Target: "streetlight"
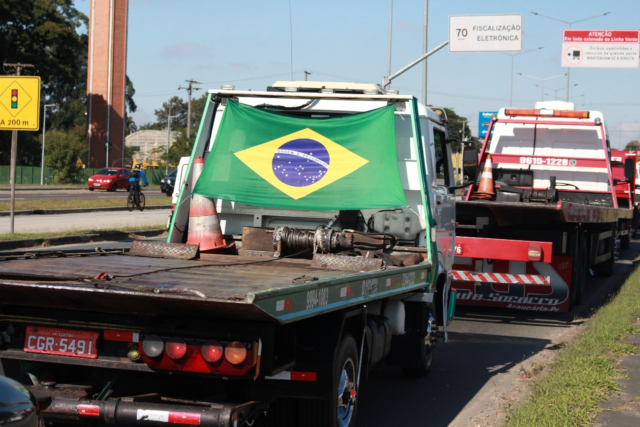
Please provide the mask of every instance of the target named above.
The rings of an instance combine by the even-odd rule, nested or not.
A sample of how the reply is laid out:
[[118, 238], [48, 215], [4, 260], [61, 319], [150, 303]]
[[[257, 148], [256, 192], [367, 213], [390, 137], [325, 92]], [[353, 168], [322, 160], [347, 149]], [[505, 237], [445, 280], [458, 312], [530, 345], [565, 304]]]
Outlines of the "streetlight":
[[173, 116], [168, 115], [170, 116], [167, 116], [167, 139], [166, 160], [166, 164], [165, 162], [166, 168], [165, 175], [168, 175], [168, 163], [169, 159], [170, 131], [170, 122], [171, 118], [173, 118], [177, 117], [177, 115]]
[[542, 49], [545, 47], [543, 46], [542, 46], [538, 48], [531, 49], [517, 53], [513, 53], [499, 52], [500, 53], [511, 56], [511, 74], [510, 95], [510, 102], [509, 106], [512, 107], [512, 103], [513, 83], [514, 61], [514, 57], [518, 55]]
[[[550, 89], [548, 90], [554, 91], [554, 100], [556, 100], [558, 99], [557, 94], [557, 92], [562, 90], [566, 90], [566, 88], [562, 87], [564, 88], [554, 89]], [[573, 87], [580, 85], [577, 83], [572, 85], [570, 86]]]
[[44, 181], [44, 175], [45, 145], [46, 123], [46, 111], [47, 107], [56, 107], [57, 109], [58, 104], [45, 104], [44, 107], [43, 131], [42, 143], [41, 172], [41, 185], [43, 185]]
[[[592, 19], [610, 14], [610, 12], [607, 12], [589, 17], [574, 21], [567, 21], [563, 20], [553, 17], [545, 15], [540, 14], [532, 11], [531, 13], [535, 15], [543, 17], [560, 22], [568, 24], [570, 29], [572, 28], [572, 24]], [[569, 99], [570, 75], [570, 71], [571, 67], [568, 67], [567, 78], [567, 90], [566, 101], [570, 100]]]
[[519, 75], [537, 80], [541, 81], [542, 82], [541, 89], [542, 97], [542, 101], [544, 101], [544, 81], [549, 80], [567, 75], [566, 73], [564, 74], [546, 78], [539, 78], [527, 75], [522, 73], [518, 73]]

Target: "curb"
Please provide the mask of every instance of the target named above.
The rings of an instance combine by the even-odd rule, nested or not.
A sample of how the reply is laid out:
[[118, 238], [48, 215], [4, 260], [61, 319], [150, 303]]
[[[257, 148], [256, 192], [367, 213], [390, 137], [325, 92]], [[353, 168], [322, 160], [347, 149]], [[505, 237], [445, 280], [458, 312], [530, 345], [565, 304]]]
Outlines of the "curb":
[[[15, 210], [14, 215], [41, 215], [64, 214], [95, 212], [108, 211], [127, 211], [127, 207], [104, 207], [102, 208], [91, 208], [69, 209], [40, 209], [16, 211]], [[156, 206], [146, 206], [144, 210], [150, 210], [171, 209], [173, 205], [160, 205]], [[0, 217], [10, 216], [10, 212], [2, 211], [4, 212], [0, 212]]]
[[134, 234], [139, 236], [152, 237], [160, 235], [168, 231], [164, 228], [160, 229], [156, 229], [124, 232], [118, 231], [89, 234], [58, 237], [40, 238], [29, 239], [10, 241], [0, 241], [0, 250], [13, 250], [21, 248], [30, 248], [38, 246], [42, 246], [46, 242], [52, 246], [66, 245], [69, 244], [95, 242], [110, 240], [122, 240], [127, 238]]

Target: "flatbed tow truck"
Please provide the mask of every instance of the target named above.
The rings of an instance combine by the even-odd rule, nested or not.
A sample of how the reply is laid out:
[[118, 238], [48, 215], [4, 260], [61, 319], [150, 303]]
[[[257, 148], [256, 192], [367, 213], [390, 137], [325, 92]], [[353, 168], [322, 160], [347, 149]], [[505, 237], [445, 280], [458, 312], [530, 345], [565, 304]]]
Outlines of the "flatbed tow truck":
[[[130, 251], [84, 251], [5, 255], [0, 258], [0, 356], [6, 375], [28, 381], [47, 423], [232, 426], [255, 425], [354, 426], [360, 384], [372, 367], [380, 363], [400, 367], [408, 376], [423, 377], [431, 367], [434, 342], [446, 338], [446, 327], [453, 314], [455, 294], [450, 288], [454, 230], [454, 191], [445, 117], [418, 104], [415, 98], [386, 92], [377, 85], [283, 82], [263, 92], [228, 89], [210, 92], [184, 181], [175, 183], [181, 188], [167, 243], [135, 241]], [[364, 120], [367, 114], [387, 114], [382, 129], [392, 132], [390, 164], [408, 204], [391, 208], [303, 210], [275, 208], [217, 199], [224, 250], [208, 254], [201, 244], [190, 244], [199, 220], [194, 213], [195, 185], [209, 178], [207, 165], [224, 157], [225, 134], [244, 145], [257, 126], [233, 127], [230, 106], [240, 112], [276, 120], [303, 120], [301, 129], [332, 119]], [[230, 180], [255, 176], [248, 170], [234, 170]], [[337, 130], [333, 142], [355, 152]], [[367, 180], [354, 183], [356, 192], [371, 191]], [[366, 142], [371, 150], [386, 142], [376, 136]], [[311, 153], [301, 157], [330, 168], [329, 160], [320, 163]], [[321, 143], [333, 150], [332, 144], [318, 137], [311, 144]], [[216, 163], [216, 172], [224, 171], [224, 163]], [[372, 154], [362, 150], [357, 153], [366, 159]], [[326, 200], [328, 207], [344, 199]], [[276, 153], [292, 154], [287, 146]], [[371, 165], [381, 171], [383, 163]]]
[[626, 185], [634, 172], [633, 159], [626, 159], [624, 177], [614, 181], [608, 135], [602, 114], [596, 111], [575, 111], [571, 102], [537, 103], [535, 109], [502, 108], [492, 120], [480, 154], [479, 164], [493, 166], [490, 173], [495, 187], [483, 192], [479, 183], [473, 184], [462, 201], [456, 203], [457, 229], [453, 287], [458, 291], [458, 304], [502, 307], [544, 311], [569, 311], [581, 298], [586, 275], [593, 272], [606, 276], [612, 275], [620, 237], [628, 236], [634, 210], [632, 204], [619, 205], [615, 184]]

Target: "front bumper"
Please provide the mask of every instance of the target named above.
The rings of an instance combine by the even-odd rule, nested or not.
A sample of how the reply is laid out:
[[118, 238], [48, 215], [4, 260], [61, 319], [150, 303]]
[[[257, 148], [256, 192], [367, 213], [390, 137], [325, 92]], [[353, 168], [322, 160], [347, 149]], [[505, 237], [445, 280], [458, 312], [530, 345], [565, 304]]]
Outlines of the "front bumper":
[[250, 402], [238, 404], [224, 404], [167, 399], [155, 394], [99, 400], [88, 399], [86, 387], [63, 385], [57, 385], [53, 383], [44, 383], [28, 387], [38, 400], [42, 416], [47, 423], [80, 423], [84, 424], [89, 422], [93, 425], [145, 425], [150, 426], [185, 425], [195, 425], [207, 427], [241, 427], [248, 421], [253, 420], [257, 414], [265, 410], [269, 406], [262, 402]]

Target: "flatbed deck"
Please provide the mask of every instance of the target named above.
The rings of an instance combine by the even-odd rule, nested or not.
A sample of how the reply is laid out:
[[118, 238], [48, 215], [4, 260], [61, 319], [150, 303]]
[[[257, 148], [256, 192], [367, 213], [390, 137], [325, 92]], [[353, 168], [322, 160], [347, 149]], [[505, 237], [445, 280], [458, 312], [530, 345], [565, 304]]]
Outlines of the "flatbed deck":
[[456, 202], [456, 213], [457, 219], [461, 224], [474, 223], [479, 210], [486, 209], [492, 213], [499, 226], [536, 225], [543, 225], [555, 223], [614, 223], [621, 218], [631, 218], [633, 214], [633, 209], [603, 207], [562, 201], [552, 204], [513, 202], [503, 202], [483, 200], [461, 200]]
[[[198, 260], [185, 260], [144, 257], [127, 254], [82, 254], [77, 256], [47, 257], [32, 259], [6, 259], [0, 262], [0, 293], [4, 304], [101, 312], [146, 315], [176, 314], [181, 311], [185, 316], [247, 320], [260, 320], [286, 323], [371, 300], [429, 287], [431, 264], [427, 262], [405, 267], [390, 267], [384, 270], [356, 273], [313, 268], [311, 260], [233, 255], [204, 255]], [[112, 277], [107, 280], [95, 278], [101, 271]]]

